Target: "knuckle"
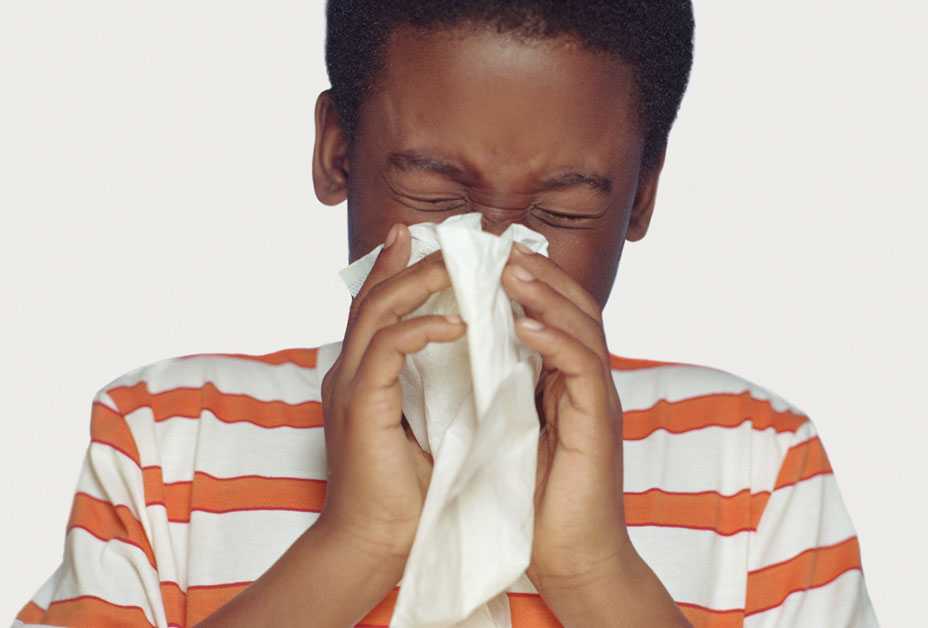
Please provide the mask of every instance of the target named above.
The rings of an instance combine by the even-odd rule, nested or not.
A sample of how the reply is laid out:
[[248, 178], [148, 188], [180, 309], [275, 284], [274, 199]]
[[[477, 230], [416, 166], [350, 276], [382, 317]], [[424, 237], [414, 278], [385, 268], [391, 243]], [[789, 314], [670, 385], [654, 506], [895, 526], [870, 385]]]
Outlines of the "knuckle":
[[388, 346], [394, 334], [392, 326], [379, 328], [372, 336], [369, 343], [367, 353], [369, 354], [382, 352], [386, 346]]
[[380, 321], [385, 310], [385, 306], [387, 286], [382, 282], [373, 287], [365, 300], [359, 305], [356, 316], [356, 320], [367, 320]]

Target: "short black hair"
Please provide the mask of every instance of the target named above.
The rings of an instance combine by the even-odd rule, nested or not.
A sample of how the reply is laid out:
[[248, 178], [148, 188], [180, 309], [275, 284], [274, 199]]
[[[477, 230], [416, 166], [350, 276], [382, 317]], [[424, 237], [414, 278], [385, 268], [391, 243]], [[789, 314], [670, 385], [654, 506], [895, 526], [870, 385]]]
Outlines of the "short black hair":
[[648, 171], [655, 165], [666, 144], [688, 83], [693, 57], [694, 18], [691, 0], [327, 0], [325, 58], [336, 113], [349, 142], [353, 142], [364, 97], [375, 89], [378, 76], [383, 67], [386, 45], [394, 28], [405, 25], [427, 30], [447, 30], [459, 25], [496, 28], [497, 32], [528, 40], [539, 40], [569, 35], [589, 49], [610, 54], [631, 67], [638, 90], [638, 115], [644, 141], [641, 169]]

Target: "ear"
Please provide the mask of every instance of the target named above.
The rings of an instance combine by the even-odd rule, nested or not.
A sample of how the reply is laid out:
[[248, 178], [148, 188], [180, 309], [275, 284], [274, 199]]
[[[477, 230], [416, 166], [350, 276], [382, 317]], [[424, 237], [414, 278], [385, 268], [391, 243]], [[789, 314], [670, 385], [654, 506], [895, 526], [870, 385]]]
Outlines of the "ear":
[[638, 241], [644, 238], [648, 229], [654, 209], [659, 178], [664, 164], [666, 153], [666, 144], [655, 165], [650, 171], [642, 172], [634, 204], [632, 208], [626, 235], [626, 240], [631, 242]]
[[315, 139], [312, 166], [312, 174], [314, 187], [317, 198], [326, 205], [336, 205], [347, 199], [349, 167], [349, 145], [338, 118], [331, 95], [331, 90], [327, 89], [319, 94], [315, 108]]

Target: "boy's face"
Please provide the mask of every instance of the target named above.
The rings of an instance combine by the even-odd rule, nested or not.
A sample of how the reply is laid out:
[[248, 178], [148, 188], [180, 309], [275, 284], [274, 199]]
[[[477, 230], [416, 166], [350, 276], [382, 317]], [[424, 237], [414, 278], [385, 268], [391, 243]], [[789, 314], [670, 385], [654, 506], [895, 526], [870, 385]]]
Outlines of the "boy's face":
[[[508, 35], [464, 28], [438, 33], [422, 33], [405, 27], [395, 31], [386, 51], [386, 64], [377, 89], [362, 105], [355, 144], [350, 151], [337, 122], [327, 91], [320, 95], [316, 110], [316, 139], [313, 173], [317, 196], [328, 205], [348, 201], [350, 262], [382, 243], [393, 223], [439, 222], [452, 215], [477, 211], [484, 214], [484, 230], [498, 234], [515, 221], [543, 234], [549, 240], [549, 256], [604, 306], [609, 296], [625, 240], [636, 241], [645, 235], [653, 208], [660, 165], [650, 175], [639, 171], [643, 144], [636, 114], [636, 91], [629, 68], [613, 59], [581, 49], [569, 38], [522, 44]], [[569, 175], [574, 172], [591, 177], [587, 182]]]

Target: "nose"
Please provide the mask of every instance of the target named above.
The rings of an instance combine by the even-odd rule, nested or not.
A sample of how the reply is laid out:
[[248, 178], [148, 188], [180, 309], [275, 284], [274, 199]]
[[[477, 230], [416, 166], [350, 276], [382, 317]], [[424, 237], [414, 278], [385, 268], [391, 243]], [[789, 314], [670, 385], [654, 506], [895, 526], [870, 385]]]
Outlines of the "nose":
[[511, 224], [515, 222], [522, 222], [529, 210], [531, 206], [524, 206], [516, 208], [501, 208], [484, 204], [474, 203], [475, 211], [480, 211], [482, 214], [481, 226], [483, 230], [498, 236]]

